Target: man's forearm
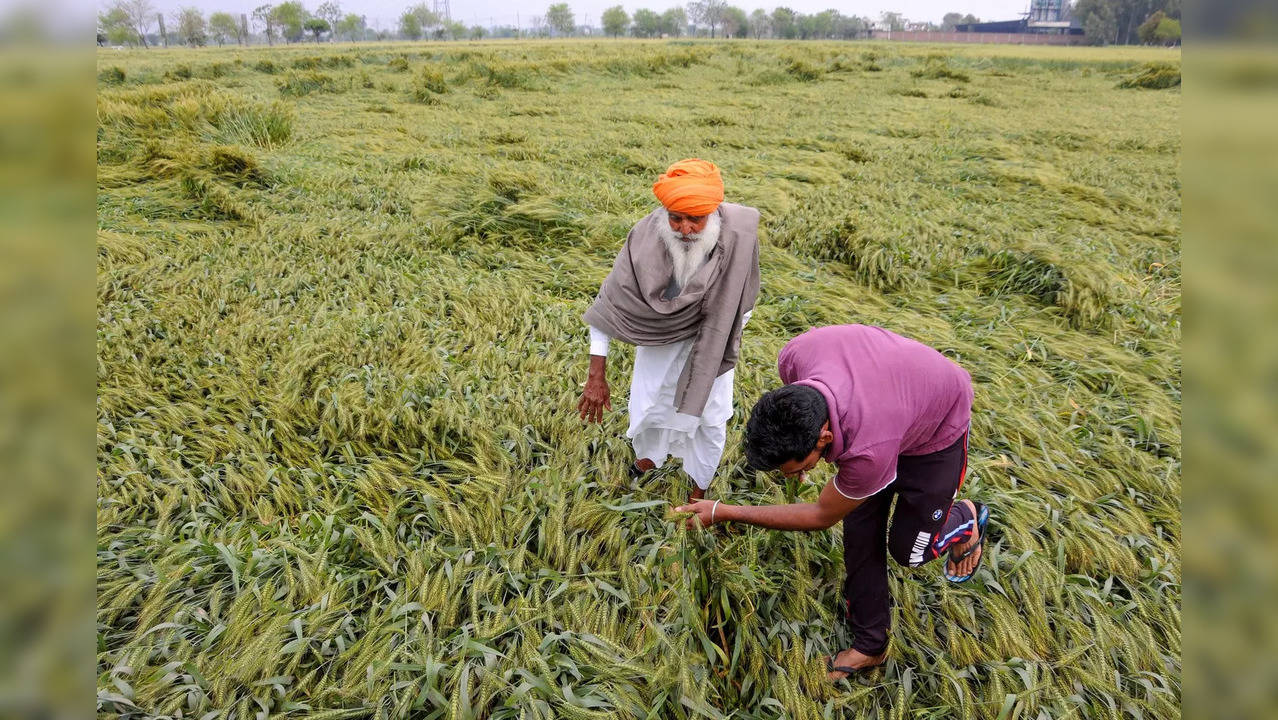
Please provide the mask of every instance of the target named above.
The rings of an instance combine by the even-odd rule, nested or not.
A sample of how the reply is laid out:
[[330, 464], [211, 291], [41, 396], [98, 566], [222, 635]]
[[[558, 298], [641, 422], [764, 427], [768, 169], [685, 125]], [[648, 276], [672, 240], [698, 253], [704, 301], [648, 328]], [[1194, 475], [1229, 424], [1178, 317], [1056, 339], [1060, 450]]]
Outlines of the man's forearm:
[[720, 505], [715, 512], [715, 523], [723, 521], [741, 522], [771, 529], [809, 531], [829, 528], [839, 520], [826, 514], [817, 503], [794, 503], [796, 504], [755, 506], [743, 505]]

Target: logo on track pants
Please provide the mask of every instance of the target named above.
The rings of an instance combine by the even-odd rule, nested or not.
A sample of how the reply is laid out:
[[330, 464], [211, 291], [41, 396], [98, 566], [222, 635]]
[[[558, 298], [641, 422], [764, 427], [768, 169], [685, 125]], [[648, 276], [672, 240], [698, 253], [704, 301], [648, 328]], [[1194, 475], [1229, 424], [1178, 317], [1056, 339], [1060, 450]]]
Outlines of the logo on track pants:
[[922, 564], [924, 560], [923, 555], [931, 539], [931, 533], [924, 531], [919, 533], [913, 545], [909, 560], [911, 566], [918, 566]]

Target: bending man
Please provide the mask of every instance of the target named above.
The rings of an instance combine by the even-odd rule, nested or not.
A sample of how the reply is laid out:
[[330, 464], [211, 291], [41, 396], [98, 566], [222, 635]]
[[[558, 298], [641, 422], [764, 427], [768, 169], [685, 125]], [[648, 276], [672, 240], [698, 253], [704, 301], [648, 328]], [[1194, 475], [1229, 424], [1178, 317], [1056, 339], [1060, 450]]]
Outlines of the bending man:
[[[746, 454], [752, 466], [765, 470], [779, 469], [788, 476], [804, 475], [823, 459], [838, 465], [837, 475], [825, 486], [816, 502], [774, 506], [735, 506], [704, 500], [675, 509], [679, 512], [695, 512], [703, 526], [732, 520], [780, 530], [823, 530], [842, 520], [846, 577], [844, 585], [845, 619], [853, 635], [853, 646], [829, 660], [830, 679], [836, 680], [858, 670], [874, 667], [886, 661], [890, 613], [886, 556], [889, 552], [898, 563], [916, 568], [947, 552], [945, 577], [963, 583], [975, 573], [982, 557], [988, 509], [970, 500], [955, 501], [966, 471], [967, 439], [973, 394], [969, 374], [936, 350], [880, 328], [856, 325], [815, 328], [791, 340], [779, 354], [779, 373], [785, 386], [761, 396], [746, 425]], [[889, 515], [894, 497], [897, 503], [889, 526]]]
[[578, 409], [583, 419], [600, 422], [604, 409], [611, 409], [605, 362], [611, 337], [637, 346], [630, 395], [628, 436], [635, 450], [634, 476], [663, 465], [668, 455], [682, 459], [684, 471], [696, 482], [693, 498], [703, 498], [720, 461], [726, 439], [726, 424], [732, 413], [733, 376], [743, 330], [759, 291], [757, 209], [724, 202], [723, 183], [717, 166], [693, 158], [675, 163], [652, 186], [662, 206], [638, 222], [632, 229], [596, 299], [584, 317], [590, 328], [590, 369]]

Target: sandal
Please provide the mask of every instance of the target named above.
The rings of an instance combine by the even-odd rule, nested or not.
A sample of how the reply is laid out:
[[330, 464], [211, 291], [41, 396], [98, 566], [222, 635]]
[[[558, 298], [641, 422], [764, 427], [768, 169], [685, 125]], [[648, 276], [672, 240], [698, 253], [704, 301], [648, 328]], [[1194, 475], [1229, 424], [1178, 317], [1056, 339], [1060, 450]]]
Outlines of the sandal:
[[874, 665], [860, 668], [854, 668], [847, 666], [838, 666], [834, 665], [834, 659], [839, 653], [826, 657], [826, 666], [828, 672], [840, 672], [845, 673], [848, 677], [871, 670], [882, 666], [886, 659], [886, 650], [878, 657], [884, 657], [884, 660]]
[[973, 501], [976, 511], [976, 519], [979, 536], [979, 540], [961, 553], [951, 550], [948, 559], [956, 565], [980, 549], [981, 554], [971, 572], [963, 576], [951, 575], [948, 571], [944, 573], [945, 578], [954, 583], [963, 583], [971, 579], [979, 569], [984, 556], [983, 548], [986, 537], [986, 529], [990, 513], [987, 506]]
[[636, 461], [629, 464], [627, 469], [629, 477], [633, 480], [639, 480], [645, 477], [656, 473], [663, 468], [655, 466], [653, 468], [646, 470], [640, 467]]

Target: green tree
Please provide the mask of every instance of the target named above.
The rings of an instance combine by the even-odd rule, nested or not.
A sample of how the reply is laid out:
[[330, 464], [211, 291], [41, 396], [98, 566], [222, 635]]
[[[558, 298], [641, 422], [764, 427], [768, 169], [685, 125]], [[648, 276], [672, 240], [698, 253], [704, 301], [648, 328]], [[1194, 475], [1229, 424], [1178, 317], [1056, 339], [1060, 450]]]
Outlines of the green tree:
[[753, 11], [749, 18], [749, 27], [751, 35], [757, 40], [770, 33], [771, 23], [770, 18], [765, 10], [758, 8]]
[[137, 33], [134, 29], [126, 12], [117, 5], [98, 15], [98, 24], [99, 30], [111, 45], [135, 45], [139, 43], [139, 38]]
[[733, 6], [729, 6], [724, 9], [722, 17], [723, 27], [723, 33], [725, 37], [738, 38], [744, 37], [748, 34], [749, 24], [749, 20], [747, 15], [743, 9]]
[[1166, 16], [1162, 9], [1150, 15], [1138, 28], [1137, 33], [1142, 43], [1151, 44], [1155, 42], [1154, 36], [1159, 24]]
[[154, 7], [149, 0], [115, 0], [112, 6], [112, 11], [118, 11], [127, 21], [127, 25], [133, 32], [141, 46], [145, 48], [149, 47], [146, 37], [155, 20], [156, 16]]
[[717, 28], [722, 25], [724, 14], [727, 8], [726, 0], [695, 0], [687, 4], [687, 15], [694, 25], [709, 27], [711, 39], [715, 37]]
[[773, 37], [787, 39], [792, 39], [796, 37], [798, 33], [796, 25], [796, 14], [793, 10], [786, 7], [778, 7], [773, 10], [771, 17], [771, 22]]
[[[1072, 10], [1072, 15], [1083, 27], [1089, 41], [1098, 44], [1108, 43], [1125, 44], [1141, 42], [1140, 28], [1144, 21], [1156, 11], [1174, 6], [1166, 0], [1079, 0]], [[1174, 5], [1176, 13], [1180, 11], [1178, 3]]]
[[940, 27], [941, 31], [954, 31], [958, 25], [969, 24], [979, 22], [978, 18], [971, 14], [963, 14], [955, 12], [949, 12], [944, 15]]
[[575, 27], [575, 19], [570, 7], [567, 3], [557, 3], [551, 5], [547, 10], [545, 17], [545, 22], [553, 31], [565, 36], [573, 34]]
[[331, 30], [330, 24], [322, 18], [318, 17], [310, 17], [304, 21], [303, 25], [305, 29], [313, 34], [314, 38], [314, 42], [318, 43], [322, 34]]
[[831, 38], [834, 34], [836, 25], [840, 16], [837, 10], [830, 9], [820, 12], [813, 16], [813, 30], [816, 37], [823, 38]]
[[208, 20], [208, 26], [211, 37], [220, 46], [224, 45], [227, 40], [234, 37], [239, 41], [240, 28], [234, 16], [227, 12], [218, 11], [211, 14]]
[[1121, 23], [1120, 36], [1118, 42], [1132, 44], [1140, 42], [1137, 31], [1142, 21], [1156, 11], [1164, 8], [1167, 0], [1116, 0], [1119, 6], [1118, 16]]
[[484, 38], [488, 31], [482, 26], [476, 25], [470, 28], [469, 35], [471, 40], [478, 40]]
[[658, 37], [663, 31], [661, 15], [650, 9], [640, 9], [635, 11], [632, 19], [631, 30], [636, 37]]
[[617, 37], [625, 32], [630, 22], [629, 16], [621, 5], [617, 5], [608, 8], [602, 12], [601, 20], [604, 31], [608, 34]]
[[419, 40], [441, 22], [441, 18], [423, 3], [412, 6], [407, 9], [400, 19], [400, 31], [403, 36], [411, 40]]
[[815, 17], [804, 14], [797, 14], [795, 24], [797, 34], [800, 39], [809, 39], [815, 36]]
[[834, 31], [834, 36], [841, 39], [847, 40], [859, 38], [867, 35], [867, 33], [872, 23], [868, 19], [855, 16], [847, 16], [839, 15], [836, 19]]
[[469, 33], [469, 29], [464, 23], [457, 21], [451, 21], [441, 28], [444, 36], [451, 40], [460, 40], [466, 38]]
[[335, 30], [342, 18], [342, 13], [339, 3], [335, 0], [327, 0], [316, 8], [315, 16], [324, 19], [328, 23], [330, 31], [333, 31], [330, 37], [330, 41], [334, 40], [336, 36]]
[[272, 13], [277, 27], [284, 38], [289, 42], [298, 42], [302, 40], [306, 31], [305, 23], [309, 17], [309, 13], [299, 0], [289, 0], [276, 6]]
[[1079, 21], [1090, 44], [1100, 45], [1114, 42], [1118, 26], [1113, 10], [1113, 2], [1109, 0], [1079, 0], [1073, 9], [1074, 17]]
[[400, 18], [399, 23], [401, 35], [406, 39], [415, 41], [421, 39], [423, 34], [423, 28], [419, 16], [407, 10]]
[[688, 19], [684, 10], [679, 7], [673, 7], [661, 14], [661, 32], [672, 37], [678, 37], [682, 36], [688, 24]]
[[174, 17], [175, 25], [178, 36], [185, 45], [193, 47], [203, 47], [207, 42], [207, 27], [205, 19], [198, 8], [188, 6], [179, 9]]
[[1097, 13], [1088, 16], [1083, 22], [1084, 33], [1089, 43], [1096, 45], [1106, 45], [1115, 34], [1117, 25], [1110, 15]]
[[344, 16], [336, 25], [334, 29], [334, 33], [343, 39], [350, 41], [356, 41], [364, 39], [366, 28], [366, 23], [362, 16], [351, 13]]
[[1140, 41], [1145, 44], [1172, 44], [1180, 40], [1181, 30], [1179, 20], [1168, 16], [1162, 9], [1151, 14], [1137, 29], [1137, 35]]
[[1169, 17], [1164, 17], [1160, 22], [1153, 34], [1155, 41], [1161, 44], [1172, 44], [1181, 42], [1181, 25], [1180, 21]]
[[268, 46], [272, 45], [277, 29], [274, 13], [275, 7], [271, 4], [265, 4], [258, 7], [252, 11], [252, 17], [257, 25], [261, 26], [268, 41]]

